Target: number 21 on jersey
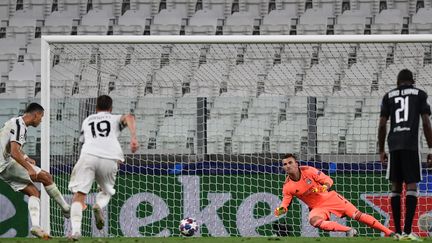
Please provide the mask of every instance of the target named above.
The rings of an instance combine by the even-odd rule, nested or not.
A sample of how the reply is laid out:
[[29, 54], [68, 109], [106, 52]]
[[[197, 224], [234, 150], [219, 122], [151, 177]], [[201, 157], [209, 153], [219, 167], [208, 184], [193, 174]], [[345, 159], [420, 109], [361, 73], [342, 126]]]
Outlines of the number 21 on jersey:
[[398, 104], [399, 102], [400, 106], [395, 112], [395, 122], [397, 123], [404, 122], [408, 121], [409, 107], [409, 96], [404, 97], [406, 98], [400, 97], [395, 97], [395, 103]]

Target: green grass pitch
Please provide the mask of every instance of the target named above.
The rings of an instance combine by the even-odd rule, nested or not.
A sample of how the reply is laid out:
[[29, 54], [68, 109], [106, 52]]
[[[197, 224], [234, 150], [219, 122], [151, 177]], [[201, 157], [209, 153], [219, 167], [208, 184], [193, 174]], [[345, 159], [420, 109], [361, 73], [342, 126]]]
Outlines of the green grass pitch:
[[[326, 237], [316, 238], [294, 237], [251, 237], [253, 238], [245, 237], [200, 237], [182, 238], [178, 237], [160, 238], [145, 237], [141, 238], [89, 238], [83, 237], [77, 243], [154, 243], [223, 243], [297, 243], [345, 243], [343, 242], [352, 243], [367, 243], [390, 242], [396, 242], [391, 238], [375, 238], [367, 237], [345, 238], [334, 238]], [[61, 243], [72, 242], [65, 238], [56, 238], [49, 240], [43, 240], [31, 238], [0, 238], [0, 243], [36, 243], [40, 242], [49, 243]], [[424, 238], [424, 242], [432, 242], [432, 238]]]

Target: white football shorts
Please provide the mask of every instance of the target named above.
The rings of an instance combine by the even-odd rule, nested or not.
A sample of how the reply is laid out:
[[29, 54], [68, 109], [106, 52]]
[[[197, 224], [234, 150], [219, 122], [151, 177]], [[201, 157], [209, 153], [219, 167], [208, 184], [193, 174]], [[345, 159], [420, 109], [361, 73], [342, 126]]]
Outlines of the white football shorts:
[[115, 191], [114, 187], [118, 168], [117, 160], [113, 159], [108, 159], [99, 157], [92, 155], [86, 154], [82, 154], [73, 169], [68, 187], [70, 191], [74, 193], [79, 192], [86, 194], [90, 192], [93, 182], [96, 181], [101, 190], [111, 195], [115, 195]]
[[[9, 164], [0, 174], [0, 179], [7, 183], [14, 191], [20, 191], [26, 187], [30, 184], [34, 184], [30, 177], [28, 171], [24, 167], [14, 160], [12, 160]], [[41, 172], [43, 170], [39, 167], [31, 164], [31, 165], [37, 174]]]

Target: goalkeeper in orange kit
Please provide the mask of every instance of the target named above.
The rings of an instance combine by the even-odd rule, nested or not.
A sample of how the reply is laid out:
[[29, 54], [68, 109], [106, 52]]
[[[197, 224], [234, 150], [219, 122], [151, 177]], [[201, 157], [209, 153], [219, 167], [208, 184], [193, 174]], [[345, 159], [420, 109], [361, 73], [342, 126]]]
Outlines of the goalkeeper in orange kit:
[[275, 209], [274, 214], [279, 216], [287, 212], [289, 206], [294, 196], [298, 198], [310, 207], [309, 221], [312, 226], [327, 231], [333, 231], [346, 232], [347, 236], [352, 237], [357, 235], [357, 231], [353, 228], [345, 226], [333, 221], [329, 221], [331, 213], [339, 217], [347, 216], [385, 233], [386, 236], [393, 236], [395, 233], [383, 225], [375, 218], [358, 210], [352, 203], [335, 191], [329, 191], [333, 183], [331, 178], [315, 168], [308, 166], [300, 166], [296, 158], [293, 154], [287, 154], [282, 161], [284, 170], [288, 175], [283, 186], [283, 199], [280, 207]]

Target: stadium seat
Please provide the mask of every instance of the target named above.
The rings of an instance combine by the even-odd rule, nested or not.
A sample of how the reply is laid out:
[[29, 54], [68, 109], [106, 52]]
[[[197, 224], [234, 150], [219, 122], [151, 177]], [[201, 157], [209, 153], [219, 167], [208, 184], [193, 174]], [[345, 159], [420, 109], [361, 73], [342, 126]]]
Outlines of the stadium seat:
[[94, 9], [105, 11], [110, 18], [115, 18], [120, 16], [121, 14], [121, 6], [123, 1], [121, 0], [92, 0], [93, 8]]
[[136, 10], [139, 12], [143, 13], [144, 16], [152, 16], [156, 15], [159, 11], [160, 5], [161, 0], [130, 0], [130, 10]]
[[151, 13], [143, 12], [139, 10], [127, 10], [123, 15], [119, 17], [118, 24], [113, 26], [113, 33], [116, 35], [142, 35], [144, 32], [145, 27], [147, 23], [149, 23], [151, 17]]
[[167, 9], [177, 10], [176, 11], [182, 14], [180, 15], [186, 17], [191, 17], [195, 12], [196, 4], [197, 0], [168, 0], [166, 1]]
[[224, 19], [231, 14], [231, 9], [233, 0], [203, 0], [202, 2], [204, 11], [205, 10], [211, 10], [215, 12], [218, 19]]
[[247, 62], [242, 64], [236, 65], [233, 70], [229, 74], [229, 79], [227, 85], [228, 91], [239, 89], [240, 90], [248, 91], [252, 95], [256, 94], [257, 90], [258, 82], [261, 76], [265, 75], [265, 68], [262, 62]]
[[260, 27], [260, 34], [263, 35], [286, 35], [290, 34], [292, 18], [297, 17], [290, 12], [291, 11], [283, 10], [272, 10], [269, 14], [264, 16], [262, 25]]
[[347, 10], [341, 15], [337, 16], [337, 22], [334, 26], [334, 33], [337, 34], [350, 34], [363, 35], [364, 33], [366, 22], [366, 17], [365, 13], [359, 10]]
[[1, 19], [10, 19], [13, 15], [15, 13], [16, 7], [16, 2], [18, 1], [12, 0], [3, 0], [5, 1], [0, 1], [0, 13]]
[[[194, 153], [196, 150], [196, 119], [191, 119], [179, 117], [165, 117], [159, 131], [157, 138], [157, 145], [158, 149], [162, 149], [166, 153], [182, 154], [186, 153], [187, 154]], [[191, 142], [192, 144], [187, 143]]]
[[265, 89], [264, 88], [264, 93], [271, 94], [290, 95], [294, 95], [295, 91], [295, 86], [297, 74], [301, 72], [302, 68], [297, 62], [293, 62], [291, 63], [283, 63], [275, 65], [273, 67], [269, 72], [265, 81], [264, 85]]
[[365, 13], [365, 15], [370, 16], [378, 14], [380, 11], [380, 6], [379, 8], [380, 1], [378, 0], [350, 0], [351, 10], [359, 10]]
[[182, 18], [184, 17], [181, 12], [179, 12], [176, 10], [172, 10], [162, 9], [158, 14], [154, 16], [154, 18], [153, 22], [150, 27], [150, 31], [151, 35], [179, 35], [182, 23]]
[[69, 12], [72, 18], [73, 17], [75, 19], [79, 19], [84, 15], [87, 13], [87, 1], [85, 0], [61, 0], [63, 1], [59, 1], [58, 7], [58, 11], [62, 11]]
[[310, 8], [312, 9], [307, 9], [304, 14], [300, 16], [299, 20], [299, 24], [297, 26], [297, 34], [300, 35], [306, 35], [310, 34], [321, 35], [325, 35], [327, 30], [328, 18], [333, 16], [326, 13], [323, 9], [317, 8]]
[[409, 26], [409, 33], [412, 34], [428, 34], [432, 32], [432, 17], [431, 19], [432, 13], [432, 8], [420, 8], [417, 13], [415, 13], [412, 17], [412, 21], [410, 25]]
[[276, 125], [270, 138], [270, 148], [271, 152], [280, 153], [292, 153], [292, 151], [300, 151], [302, 141], [304, 137], [307, 137], [307, 116], [287, 116], [287, 120], [283, 121]]
[[82, 17], [81, 25], [78, 26], [78, 34], [81, 35], [105, 35], [107, 34], [110, 22], [110, 17], [108, 13], [106, 11], [102, 10], [90, 10], [87, 14]]
[[306, 5], [304, 0], [276, 0], [276, 9], [279, 10], [284, 10], [289, 12], [289, 15], [295, 16], [299, 16], [303, 14], [305, 11], [305, 5]]
[[252, 35], [253, 31], [254, 21], [254, 17], [251, 13], [247, 12], [236, 12], [229, 16], [228, 16], [224, 26], [223, 27], [223, 34], [226, 35]]
[[191, 89], [191, 95], [195, 94], [198, 95], [198, 94], [204, 97], [210, 97], [219, 95], [219, 90], [222, 82], [227, 81], [228, 67], [229, 64], [223, 61], [211, 63], [200, 65], [198, 69], [195, 73], [190, 87]]
[[317, 122], [317, 152], [320, 154], [337, 154], [343, 151], [340, 151], [340, 146], [341, 138], [345, 137], [347, 124], [346, 117], [342, 114], [340, 115], [333, 115], [328, 117], [326, 116], [318, 117]]
[[253, 16], [257, 17], [261, 17], [267, 15], [268, 13], [269, 1], [267, 0], [239, 0], [239, 12], [248, 12]]
[[0, 98], [4, 99], [5, 98], [33, 98], [35, 95], [35, 82], [36, 78], [35, 71], [32, 64], [29, 62], [18, 62], [13, 65], [12, 71], [9, 72], [9, 80], [5, 81], [6, 85], [6, 92], [0, 94]]
[[378, 119], [376, 118], [358, 118], [354, 120], [353, 125], [348, 127], [346, 139], [346, 152], [350, 154], [373, 154], [377, 153], [377, 133], [378, 129], [377, 127], [378, 123]]
[[40, 76], [41, 68], [41, 57], [40, 53], [41, 49], [41, 40], [39, 37], [38, 39], [34, 39], [28, 46], [27, 44], [27, 52], [25, 55], [24, 59], [27, 61], [31, 62], [33, 66], [36, 73], [36, 75]]
[[269, 138], [271, 130], [269, 119], [250, 118], [249, 119], [245, 119], [235, 128], [234, 133], [232, 137], [232, 149], [233, 153], [254, 153], [269, 152], [263, 150], [264, 136]]
[[12, 68], [12, 64], [17, 61], [17, 57], [19, 52], [19, 47], [20, 47], [19, 43], [16, 43], [16, 39], [14, 38], [2, 38], [4, 39], [0, 39], [0, 74], [6, 75]]
[[33, 16], [34, 17], [39, 20], [45, 19], [46, 16], [50, 14], [51, 10], [52, 0], [24, 0], [23, 4], [25, 10], [32, 12]]
[[374, 24], [371, 25], [371, 33], [374, 34], [401, 34], [403, 22], [403, 17], [401, 10], [397, 9], [385, 9], [375, 16], [375, 20]]
[[42, 35], [70, 35], [72, 31], [73, 21], [73, 17], [71, 16], [71, 12], [67, 12], [55, 11], [56, 12], [52, 12], [49, 16], [48, 15], [45, 21], [45, 25], [41, 28]]
[[199, 10], [191, 17], [189, 21], [189, 25], [185, 26], [185, 34], [188, 35], [215, 35], [216, 33], [216, 29], [218, 21], [216, 12], [211, 10]]
[[36, 19], [31, 11], [23, 10], [17, 10], [14, 16], [9, 19], [9, 25], [6, 30], [8, 35], [6, 36], [16, 38], [16, 42], [23, 46], [29, 43], [35, 37]]
[[[230, 151], [225, 150], [225, 138], [231, 139], [234, 129], [232, 121], [228, 116], [224, 118], [214, 118], [207, 120], [207, 152], [210, 154], [223, 154]], [[230, 147], [226, 149], [232, 149]]]
[[238, 50], [242, 48], [242, 46], [238, 44], [221, 45], [215, 44], [210, 46], [209, 50], [206, 56], [207, 61], [210, 62], [215, 62], [224, 61], [232, 63], [235, 63], [238, 54]]
[[183, 83], [189, 81], [189, 77], [191, 70], [191, 65], [188, 63], [180, 63], [176, 64], [172, 64], [165, 66], [160, 69], [155, 71], [153, 85], [153, 94], [170, 96], [173, 95], [177, 96], [181, 96], [181, 88]]
[[341, 91], [345, 91], [346, 95], [357, 96], [362, 96], [366, 94], [370, 93], [371, 90], [372, 80], [376, 79], [378, 74], [378, 67], [377, 62], [358, 62], [354, 64], [349, 68], [345, 70], [345, 74], [341, 81]]

